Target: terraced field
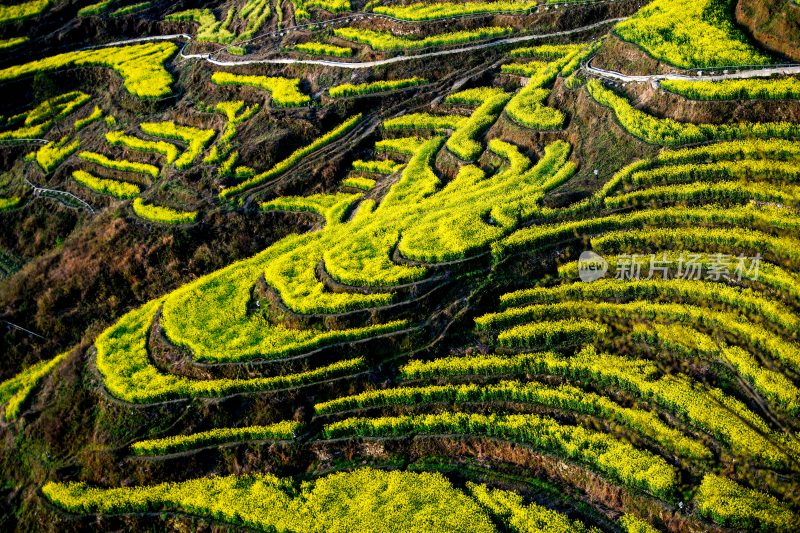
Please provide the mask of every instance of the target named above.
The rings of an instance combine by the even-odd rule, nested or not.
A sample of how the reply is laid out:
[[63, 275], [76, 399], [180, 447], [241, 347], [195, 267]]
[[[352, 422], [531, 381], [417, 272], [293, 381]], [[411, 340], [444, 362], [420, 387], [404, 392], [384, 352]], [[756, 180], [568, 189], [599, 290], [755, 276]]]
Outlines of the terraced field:
[[201, 6], [109, 1], [79, 6], [52, 1], [4, 5], [0, 11], [0, 88], [5, 96], [0, 117], [0, 322], [6, 329], [0, 388], [1, 527], [5, 530], [521, 531], [794, 531], [800, 518], [800, 68], [738, 26], [736, 0], [574, 1], [363, 2], [250, 0]]

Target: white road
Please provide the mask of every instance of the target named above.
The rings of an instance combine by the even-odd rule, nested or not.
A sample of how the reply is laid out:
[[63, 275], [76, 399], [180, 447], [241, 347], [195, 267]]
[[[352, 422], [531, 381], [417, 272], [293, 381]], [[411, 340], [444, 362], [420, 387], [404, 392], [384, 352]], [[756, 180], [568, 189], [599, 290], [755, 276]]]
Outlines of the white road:
[[710, 81], [719, 81], [737, 79], [766, 78], [776, 75], [791, 75], [800, 74], [800, 64], [754, 67], [717, 67], [709, 70], [715, 72], [723, 71], [723, 73], [709, 75], [700, 70], [693, 71], [693, 74], [680, 73], [670, 74], [636, 75], [627, 75], [616, 71], [606, 70], [591, 66], [591, 60], [582, 67], [588, 72], [602, 78], [623, 83], [638, 82], [655, 82], [667, 80]]

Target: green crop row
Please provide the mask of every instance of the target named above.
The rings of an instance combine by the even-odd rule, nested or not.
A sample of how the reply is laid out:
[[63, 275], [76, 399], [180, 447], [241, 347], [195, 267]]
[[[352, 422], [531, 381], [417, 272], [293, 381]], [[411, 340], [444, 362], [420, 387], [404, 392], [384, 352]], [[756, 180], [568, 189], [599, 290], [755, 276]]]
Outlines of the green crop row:
[[[655, 209], [646, 209], [629, 213], [612, 215], [556, 224], [549, 224], [523, 229], [492, 246], [497, 257], [518, 251], [531, 250], [576, 238], [584, 238], [615, 231], [651, 228], [689, 228], [699, 226], [719, 226], [742, 227], [774, 232], [800, 229], [800, 219], [785, 210], [763, 207], [748, 206], [731, 208], [707, 207], [700, 208], [670, 207]], [[793, 258], [796, 254], [775, 241], [772, 247], [779, 257]], [[675, 235], [668, 242], [676, 243], [689, 241], [688, 236]], [[754, 244], [738, 249], [732, 249], [736, 254], [754, 249]], [[709, 238], [702, 240], [708, 247], [718, 235], [709, 234]], [[737, 240], [725, 239], [719, 245], [735, 244]], [[647, 240], [645, 233], [635, 232], [643, 242]], [[652, 242], [649, 248], [643, 246], [638, 251], [655, 249]], [[744, 238], [741, 245], [754, 239]], [[703, 234], [695, 232], [695, 236], [700, 238]], [[662, 237], [659, 232], [652, 235]]]
[[[218, 20], [212, 11], [207, 8], [200, 9], [196, 8], [172, 13], [164, 18], [168, 21], [190, 21], [198, 23], [197, 37], [198, 41], [212, 42], [224, 44], [229, 44], [235, 41], [245, 41], [251, 39], [262, 27], [271, 14], [270, 4], [268, 0], [247, 0], [241, 8], [229, 7], [223, 20]], [[239, 28], [238, 33], [231, 28], [235, 26]]]
[[234, 41], [237, 36], [229, 29], [232, 23], [236, 12], [234, 8], [229, 8], [224, 20], [219, 22], [211, 9], [205, 8], [201, 9], [195, 8], [172, 13], [167, 15], [164, 20], [177, 22], [186, 21], [196, 22], [199, 25], [196, 37], [198, 41], [205, 42], [214, 42], [224, 44], [228, 44]]
[[547, 64], [540, 61], [530, 61], [523, 63], [510, 63], [501, 65], [501, 73], [510, 74], [526, 77], [530, 77], [541, 71], [541, 69]]
[[[319, 242], [320, 231], [307, 234], [290, 236], [253, 258], [234, 265], [178, 289], [166, 301], [162, 317], [162, 327], [172, 341], [191, 350], [197, 360], [216, 361], [241, 361], [254, 358], [278, 358], [292, 355], [335, 343], [348, 342], [388, 333], [407, 327], [407, 322], [399, 321], [346, 330], [333, 330], [289, 328], [281, 326], [265, 327], [261, 316], [252, 317], [247, 312], [252, 286], [263, 272], [267, 282], [276, 289], [287, 306], [296, 312], [336, 313], [351, 308], [367, 307], [391, 302], [391, 294], [357, 295], [329, 292], [316, 276], [316, 268], [325, 248], [331, 245], [324, 241]], [[336, 240], [342, 240], [341, 236], [334, 234]]]
[[167, 207], [150, 204], [146, 204], [141, 198], [136, 198], [132, 204], [133, 210], [139, 217], [153, 222], [167, 224], [183, 224], [195, 222], [197, 217], [197, 211], [180, 211]]
[[381, 153], [390, 153], [408, 156], [414, 155], [427, 140], [419, 137], [401, 137], [403, 138], [383, 139], [375, 143], [375, 151]]
[[770, 122], [762, 123], [742, 122], [735, 124], [697, 124], [680, 122], [667, 118], [657, 118], [633, 107], [629, 101], [603, 86], [602, 82], [594, 79], [588, 81], [587, 87], [592, 97], [600, 104], [612, 110], [618, 122], [628, 133], [641, 140], [650, 144], [666, 146], [673, 146], [717, 140], [727, 140], [747, 138], [791, 138], [800, 137], [800, 124], [788, 122]]
[[0, 25], [24, 20], [38, 15], [44, 11], [50, 4], [50, 0], [31, 0], [27, 2], [14, 4], [6, 4], [0, 5]]
[[360, 84], [352, 84], [348, 83], [332, 87], [328, 90], [330, 97], [335, 98], [357, 96], [390, 91], [422, 85], [428, 83], [428, 80], [418, 77], [394, 80], [378, 81]]
[[781, 502], [774, 497], [757, 490], [746, 488], [726, 478], [712, 474], [707, 474], [695, 494], [694, 500], [701, 515], [707, 517], [724, 526], [753, 531], [791, 531], [800, 519], [786, 503]]
[[359, 176], [351, 176], [346, 178], [342, 181], [341, 185], [345, 187], [349, 187], [365, 191], [367, 191], [373, 188], [376, 182], [374, 179], [367, 178]]
[[529, 1], [500, 0], [491, 2], [481, 1], [471, 1], [459, 3], [454, 2], [422, 3], [414, 3], [402, 5], [379, 6], [374, 8], [373, 12], [382, 14], [403, 20], [416, 21], [434, 20], [451, 17], [495, 13], [526, 13], [536, 8], [536, 3]]
[[[761, 260], [758, 266], [758, 274], [757, 279], [749, 279], [744, 271], [742, 277], [742, 283], [748, 286], [754, 287], [761, 292], [769, 292], [779, 296], [790, 305], [800, 301], [800, 276], [786, 270], [767, 261]], [[701, 268], [702, 272], [706, 272], [716, 259], [712, 256], [688, 250], [683, 250], [679, 252], [664, 252], [660, 254], [655, 254], [655, 259], [670, 272], [675, 273], [685, 271], [690, 258]], [[619, 263], [618, 258], [610, 255], [603, 245], [608, 244], [614, 245], [610, 240], [593, 242], [592, 250], [604, 257], [608, 264], [608, 272], [616, 273]], [[558, 266], [558, 278], [574, 280], [579, 277], [578, 262], [575, 261]], [[734, 268], [733, 277], [738, 277]]]
[[309, 19], [311, 15], [306, 8], [318, 8], [335, 14], [347, 12], [351, 11], [351, 7], [350, 0], [290, 0], [294, 8], [294, 13], [296, 21], [303, 21]]
[[81, 130], [90, 124], [102, 118], [103, 112], [98, 106], [95, 106], [90, 114], [84, 118], [75, 120], [74, 124], [74, 128], [77, 132]]
[[434, 115], [427, 113], [411, 113], [388, 119], [383, 121], [382, 126], [386, 131], [411, 130], [430, 130], [438, 133], [450, 130], [455, 130], [464, 124], [468, 119], [459, 115]]
[[[571, 164], [567, 162], [571, 148], [566, 142], [556, 141], [546, 146], [544, 154], [534, 166], [530, 167], [530, 161], [513, 145], [493, 139], [489, 144], [489, 148], [509, 161], [510, 165], [489, 179], [481, 179], [485, 175], [474, 166], [465, 166], [454, 181], [442, 193], [431, 198], [433, 202], [445, 202], [452, 207], [445, 213], [432, 209], [416, 221], [413, 227], [403, 232], [403, 237], [398, 244], [398, 251], [405, 257], [419, 261], [434, 263], [461, 259], [486, 248], [506, 233], [511, 231], [537, 207], [541, 196], [565, 168], [571, 168]], [[488, 224], [482, 213], [488, 213], [495, 224]]]
[[236, 442], [262, 440], [291, 440], [301, 424], [293, 421], [283, 421], [266, 426], [252, 426], [233, 428], [216, 428], [211, 430], [185, 435], [180, 435], [163, 438], [138, 441], [131, 445], [131, 451], [136, 455], [144, 456], [163, 455], [177, 453], [201, 447]]
[[[527, 128], [538, 130], [545, 130], [562, 129], [566, 117], [562, 112], [554, 108], [548, 107], [545, 102], [550, 97], [550, 90], [544, 88], [553, 83], [563, 69], [575, 58], [580, 58], [584, 48], [577, 46], [545, 46], [518, 50], [524, 50], [524, 55], [538, 55], [553, 59], [547, 63], [529, 63], [523, 70], [519, 67], [510, 69], [531, 77], [526, 86], [520, 90], [509, 103], [505, 111], [506, 115], [513, 121]], [[505, 69], [509, 72], [510, 66], [504, 64]], [[518, 51], [518, 55], [523, 55], [522, 52]], [[591, 46], [586, 49], [592, 50]]]
[[165, 156], [167, 164], [173, 164], [179, 155], [179, 149], [173, 144], [163, 141], [158, 141], [146, 140], [126, 134], [120, 131], [110, 131], [106, 133], [106, 139], [112, 146], [122, 146], [134, 150], [146, 153], [153, 153]]
[[326, 43], [313, 42], [299, 43], [293, 47], [296, 50], [312, 55], [339, 57], [350, 57], [354, 54], [351, 48], [343, 47]]
[[65, 136], [57, 142], [50, 142], [37, 150], [35, 157], [37, 162], [45, 173], [49, 173], [57, 167], [68, 157], [77, 151], [80, 147], [79, 139], [75, 139], [71, 141], [69, 136]]
[[782, 264], [796, 269], [800, 263], [800, 242], [797, 238], [771, 236], [760, 231], [731, 229], [686, 228], [677, 233], [674, 229], [666, 229], [631, 232], [624, 231], [610, 232], [593, 240], [610, 251], [631, 250], [635, 253], [656, 248], [660, 250], [694, 249], [698, 251], [729, 254], [749, 254], [752, 258], [758, 254], [777, 264]]
[[746, 36], [733, 21], [734, 6], [730, 0], [655, 0], [631, 17], [619, 23], [614, 30], [618, 36], [639, 46], [655, 58], [683, 68], [768, 64], [771, 59], [752, 46]]
[[288, 478], [278, 478], [271, 474], [215, 476], [148, 486], [105, 489], [90, 487], [83, 483], [47, 483], [41, 491], [49, 501], [67, 512], [82, 514], [102, 514], [178, 512], [206, 518], [258, 531], [291, 531], [301, 533], [319, 532], [323, 524], [326, 531], [468, 531], [476, 533], [492, 533], [496, 531], [492, 521], [477, 502], [456, 488], [442, 474], [376, 470], [368, 467], [349, 472], [338, 472], [301, 485]]
[[660, 324], [648, 324], [652, 329], [641, 326], [634, 326], [634, 339], [652, 346], [660, 346], [670, 354], [686, 358], [696, 358], [729, 365], [742, 377], [749, 382], [760, 396], [775, 406], [795, 416], [800, 412], [800, 390], [787, 378], [783, 374], [763, 367], [753, 355], [739, 347], [730, 347], [719, 344], [709, 336], [693, 328], [677, 324], [666, 325]]
[[141, 2], [127, 5], [113, 11], [108, 16], [115, 17], [122, 16], [135, 13], [142, 11], [151, 7], [152, 3], [148, 1], [149, 2]]
[[260, 208], [265, 211], [308, 212], [317, 214], [325, 218], [326, 224], [331, 225], [341, 222], [343, 217], [354, 201], [360, 198], [360, 194], [335, 193], [337, 194], [321, 194], [302, 197], [279, 197], [267, 202], [260, 203]]
[[12, 197], [0, 197], [0, 212], [6, 211], [14, 208], [18, 206], [21, 202], [21, 198], [17, 196]]
[[107, 11], [113, 3], [114, 3], [118, 0], [102, 0], [102, 1], [83, 7], [79, 9], [77, 14], [79, 17], [83, 17], [99, 15]]
[[460, 434], [481, 435], [513, 441], [533, 446], [540, 450], [587, 464], [629, 487], [646, 490], [661, 497], [669, 496], [675, 489], [677, 483], [675, 471], [661, 458], [649, 452], [637, 449], [629, 443], [617, 439], [607, 434], [588, 430], [582, 427], [562, 425], [552, 419], [535, 415], [489, 415], [446, 412], [439, 414], [373, 418], [353, 418], [325, 425], [322, 432], [327, 439], [351, 436], [386, 437], [414, 434]]
[[477, 140], [478, 136], [492, 126], [512, 96], [504, 92], [499, 92], [494, 96], [488, 99], [477, 108], [468, 119], [455, 130], [446, 143], [448, 149], [459, 158], [465, 161], [475, 161], [483, 151], [483, 143]]
[[522, 532], [547, 531], [569, 533], [584, 533], [591, 531], [580, 522], [572, 520], [565, 514], [547, 508], [536, 503], [524, 504], [522, 496], [514, 492], [495, 488], [491, 489], [484, 485], [467, 482], [466, 486], [474, 498], [496, 518], [509, 527], [509, 531]]
[[269, 92], [272, 103], [278, 107], [295, 107], [309, 104], [311, 101], [310, 97], [300, 92], [300, 79], [293, 78], [239, 75], [226, 72], [214, 72], [212, 76], [212, 82], [218, 85], [249, 86], [261, 89]]
[[734, 100], [767, 99], [771, 100], [786, 99], [800, 99], [800, 79], [792, 77], [778, 79], [759, 79], [711, 81], [665, 80], [660, 82], [660, 86], [668, 91], [696, 100]]
[[400, 375], [405, 380], [444, 378], [478, 375], [497, 376], [507, 376], [531, 374], [536, 369], [540, 358], [555, 357], [555, 354], [519, 354], [507, 356], [493, 355], [466, 357], [453, 356], [435, 359], [430, 361], [413, 360], [400, 368]]
[[10, 140], [40, 138], [53, 126], [56, 121], [66, 117], [92, 98], [88, 95], [79, 91], [72, 91], [46, 100], [26, 113], [10, 117], [5, 121], [7, 126], [19, 126], [18, 128], [0, 133], [0, 140]]
[[577, 44], [565, 44], [563, 45], [540, 45], [532, 47], [522, 47], [513, 49], [509, 52], [509, 56], [513, 58], [535, 58], [547, 61], [553, 61], [561, 59], [566, 56], [570, 56], [581, 51], [583, 45]]
[[635, 319], [657, 321], [674, 321], [686, 324], [692, 324], [707, 330], [724, 333], [737, 340], [739, 344], [750, 347], [755, 352], [782, 362], [789, 368], [794, 368], [800, 365], [800, 346], [784, 339], [768, 330], [762, 325], [743, 320], [741, 314], [714, 310], [690, 305], [636, 301], [625, 303], [610, 303], [587, 301], [583, 302], [579, 300], [545, 304], [537, 304], [525, 307], [513, 308], [497, 313], [491, 313], [475, 319], [477, 328], [482, 331], [493, 331], [502, 330], [524, 323], [547, 320], [558, 320], [572, 318], [582, 318], [613, 322], [620, 320], [631, 321]]
[[333, 29], [335, 36], [345, 40], [368, 45], [374, 50], [381, 51], [393, 51], [412, 50], [430, 47], [445, 46], [501, 37], [513, 33], [513, 29], [508, 27], [488, 27], [433, 35], [421, 38], [414, 38], [395, 35], [389, 32], [350, 27]]
[[[800, 165], [795, 161], [752, 160], [745, 159], [737, 161], [717, 161], [710, 163], [685, 163], [653, 168], [645, 168], [631, 172], [620, 173], [604, 186], [602, 194], [607, 194], [617, 188], [640, 187], [661, 184], [677, 184], [682, 183], [705, 184], [709, 182], [734, 181], [765, 181], [783, 183], [800, 183]], [[651, 162], [647, 167], [653, 167]]]
[[113, 160], [102, 154], [86, 151], [82, 151], [77, 155], [83, 160], [111, 170], [123, 171], [148, 175], [154, 178], [158, 177], [160, 171], [157, 166], [124, 160]]
[[65, 352], [52, 359], [38, 362], [24, 370], [12, 378], [0, 383], [0, 404], [5, 404], [4, 420], [8, 421], [15, 420], [19, 415], [23, 405], [43, 380], [65, 359], [69, 352]]
[[104, 385], [111, 394], [123, 400], [134, 403], [147, 403], [181, 398], [218, 397], [245, 392], [258, 392], [289, 388], [358, 372], [364, 368], [364, 360], [360, 358], [341, 361], [327, 366], [295, 374], [261, 378], [239, 379], [194, 380], [181, 376], [163, 374], [150, 361], [147, 346], [148, 333], [155, 315], [162, 302], [155, 300], [125, 315], [98, 337], [95, 343], [97, 350], [97, 367], [103, 377]]
[[220, 194], [220, 198], [225, 198], [253, 187], [259, 184], [274, 178], [287, 171], [298, 163], [302, 158], [331, 143], [339, 139], [353, 129], [361, 119], [363, 115], [359, 114], [350, 118], [332, 130], [318, 138], [310, 144], [296, 150], [285, 159], [281, 161], [265, 172], [260, 173], [233, 187], [223, 190]]
[[61, 54], [0, 70], [0, 81], [10, 80], [40, 72], [72, 67], [106, 67], [114, 70], [122, 76], [126, 88], [130, 93], [143, 98], [160, 98], [171, 94], [172, 75], [165, 69], [164, 63], [176, 53], [178, 47], [172, 42], [158, 42], [71, 52]]
[[726, 182], [710, 184], [701, 182], [688, 184], [676, 185], [654, 186], [643, 190], [639, 190], [606, 198], [603, 202], [607, 208], [612, 209], [653, 205], [704, 205], [717, 204], [721, 206], [733, 204], [747, 204], [754, 202], [780, 205], [795, 208], [800, 204], [800, 186], [785, 186], [779, 189], [768, 189], [761, 183]]
[[398, 163], [392, 160], [386, 159], [388, 160], [377, 160], [369, 161], [357, 160], [353, 162], [353, 170], [366, 173], [374, 173], [387, 175], [396, 172], [403, 167], [403, 163]]
[[19, 37], [4, 39], [0, 39], [0, 50], [5, 51], [18, 46], [29, 41], [29, 37], [25, 36], [23, 37]]
[[[238, 39], [244, 41], [252, 39], [255, 35], [264, 25], [271, 15], [271, 8], [269, 0], [247, 0], [238, 13], [240, 19], [245, 22], [245, 29], [239, 34]], [[276, 8], [280, 11], [280, 5]]]
[[598, 338], [606, 338], [610, 332], [610, 328], [604, 324], [595, 321], [583, 319], [565, 319], [563, 320], [543, 321], [518, 325], [502, 331], [497, 335], [497, 343], [501, 346], [513, 348], [530, 348], [553, 349], [562, 346], [579, 346], [589, 343]]
[[[663, 150], [655, 157], [649, 160], [639, 160], [621, 169], [594, 194], [594, 201], [600, 201], [614, 191], [627, 185], [639, 185], [663, 182], [673, 183], [714, 179], [718, 176], [726, 178], [755, 177], [763, 176], [763, 179], [779, 179], [785, 181], [794, 181], [796, 162], [800, 157], [800, 145], [792, 141], [770, 139], [766, 140], [751, 139], [717, 143], [706, 146], [673, 150]], [[689, 176], [689, 180], [681, 179], [682, 176]]]
[[316, 412], [321, 415], [356, 409], [397, 405], [411, 406], [432, 403], [508, 402], [534, 404], [608, 419], [648, 438], [681, 456], [697, 459], [709, 459], [712, 453], [703, 445], [664, 424], [655, 413], [621, 406], [605, 397], [566, 385], [555, 387], [534, 382], [524, 383], [513, 381], [503, 381], [498, 384], [483, 387], [473, 384], [414, 387], [406, 387], [369, 391], [353, 396], [343, 397], [314, 405]]
[[605, 279], [590, 283], [578, 283], [564, 284], [553, 287], [539, 287], [505, 294], [500, 297], [501, 308], [516, 307], [525, 305], [585, 300], [597, 301], [644, 300], [651, 302], [677, 302], [695, 305], [723, 306], [741, 313], [751, 320], [771, 322], [780, 332], [785, 330], [792, 336], [800, 334], [800, 318], [784, 306], [750, 289], [743, 289], [709, 281], [681, 279], [654, 279], [627, 280]]
[[505, 94], [505, 90], [496, 87], [484, 86], [464, 90], [449, 94], [445, 98], [444, 103], [452, 105], [479, 106], [489, 100]]
[[687, 421], [699, 430], [713, 435], [738, 455], [759, 459], [770, 465], [786, 465], [791, 459], [774, 443], [783, 441], [782, 436], [771, 433], [768, 426], [740, 402], [716, 389], [705, 388], [683, 376], [664, 375], [656, 364], [650, 361], [599, 353], [590, 345], [575, 356], [563, 357], [552, 353], [526, 354], [511, 357], [491, 356], [452, 357], [428, 362], [414, 361], [404, 367], [401, 372], [405, 378], [444, 377], [467, 375], [509, 375], [515, 373], [558, 376], [579, 383], [591, 383], [593, 387], [613, 387], [655, 404]]
[[72, 174], [73, 179], [80, 184], [96, 192], [109, 195], [118, 199], [129, 199], [137, 197], [141, 191], [139, 186], [134, 184], [110, 179], [99, 178], [83, 170], [75, 170]]
[[144, 122], [140, 124], [141, 130], [145, 133], [157, 137], [179, 140], [187, 144], [187, 150], [177, 159], [173, 161], [177, 169], [186, 169], [199, 157], [214, 137], [216, 132], [211, 129], [206, 130], [190, 127], [177, 125], [173, 122]]

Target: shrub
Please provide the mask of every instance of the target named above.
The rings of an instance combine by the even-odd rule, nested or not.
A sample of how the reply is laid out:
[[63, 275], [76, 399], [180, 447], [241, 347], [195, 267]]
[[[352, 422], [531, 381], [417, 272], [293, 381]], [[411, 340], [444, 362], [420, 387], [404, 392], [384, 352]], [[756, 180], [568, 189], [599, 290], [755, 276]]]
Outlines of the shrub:
[[160, 171], [157, 167], [152, 165], [124, 160], [113, 160], [102, 154], [86, 151], [78, 153], [78, 157], [88, 162], [113, 170], [143, 174], [150, 176], [154, 178], [158, 177]]
[[422, 85], [428, 83], [426, 79], [417, 77], [396, 80], [378, 81], [354, 85], [349, 83], [335, 86], [329, 89], [329, 95], [333, 98], [350, 97], [397, 90]]
[[119, 199], [128, 199], [135, 198], [141, 191], [138, 185], [133, 184], [116, 180], [99, 178], [83, 170], [75, 170], [72, 175], [75, 180], [82, 185], [96, 192], [109, 195]]
[[151, 204], [145, 204], [141, 198], [136, 198], [133, 203], [133, 211], [140, 217], [153, 222], [168, 224], [183, 224], [195, 222], [197, 215], [197, 211], [180, 211], [167, 207], [159, 206]]
[[178, 47], [172, 42], [157, 42], [79, 51], [65, 53], [0, 70], [0, 81], [5, 81], [40, 72], [71, 67], [105, 67], [113, 69], [122, 76], [126, 88], [130, 93], [143, 98], [160, 98], [171, 94], [172, 75], [164, 68], [164, 63], [176, 53]]
[[254, 76], [240, 75], [223, 72], [215, 72], [212, 76], [212, 82], [218, 85], [223, 85], [250, 86], [265, 90], [270, 93], [271, 101], [278, 107], [294, 107], [306, 105], [312, 101], [309, 96], [301, 93], [299, 87], [300, 80], [278, 77]]
[[386, 31], [378, 31], [360, 28], [347, 27], [343, 28], [337, 28], [333, 30], [335, 36], [345, 40], [365, 44], [378, 51], [394, 51], [409, 50], [440, 46], [445, 46], [495, 38], [511, 34], [514, 29], [507, 27], [489, 27], [434, 35], [422, 38], [411, 38], [403, 36], [398, 36]]

